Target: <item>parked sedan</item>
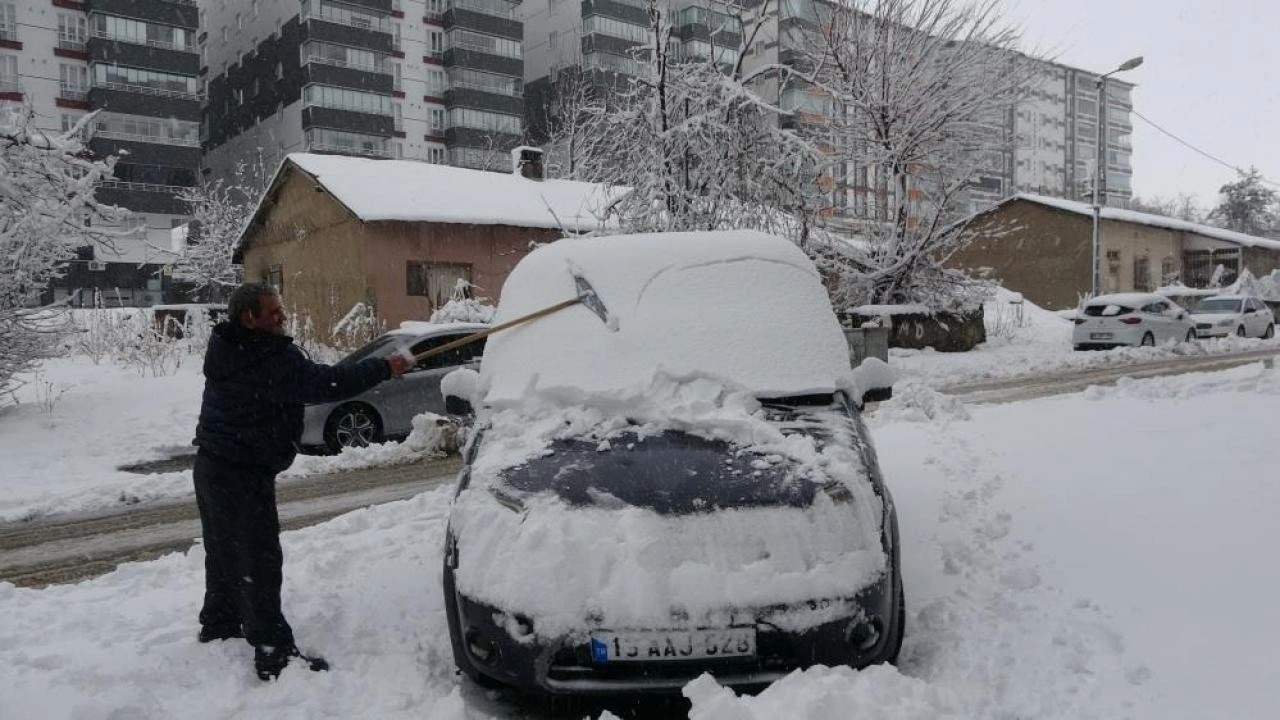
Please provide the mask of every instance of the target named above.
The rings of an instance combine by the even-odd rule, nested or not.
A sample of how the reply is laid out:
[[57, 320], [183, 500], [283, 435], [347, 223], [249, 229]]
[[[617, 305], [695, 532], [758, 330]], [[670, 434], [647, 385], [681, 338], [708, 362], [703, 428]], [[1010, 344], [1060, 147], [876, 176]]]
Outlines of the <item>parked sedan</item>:
[[[359, 395], [341, 401], [306, 406], [304, 420], [304, 429], [300, 444], [307, 451], [338, 452], [345, 447], [362, 447], [385, 440], [406, 437], [412, 429], [412, 417], [424, 412], [445, 413], [444, 402], [440, 390], [441, 377], [460, 366], [477, 367], [486, 341], [481, 340], [421, 361], [399, 379], [386, 381]], [[410, 322], [377, 338], [344, 358], [339, 364], [353, 363], [368, 357], [386, 357], [404, 348], [415, 355], [486, 328], [484, 324], [462, 323], [439, 324]]]
[[1164, 296], [1146, 293], [1127, 293], [1098, 296], [1088, 301], [1074, 320], [1075, 325], [1072, 342], [1076, 350], [1091, 349], [1106, 349], [1122, 346], [1150, 346], [1169, 341], [1193, 341], [1196, 337], [1194, 323], [1187, 311]]
[[1265, 303], [1253, 297], [1223, 295], [1208, 298], [1200, 302], [1192, 312], [1197, 335], [1202, 338], [1227, 336], [1233, 334], [1242, 337], [1253, 337], [1270, 338], [1274, 336], [1274, 315]]

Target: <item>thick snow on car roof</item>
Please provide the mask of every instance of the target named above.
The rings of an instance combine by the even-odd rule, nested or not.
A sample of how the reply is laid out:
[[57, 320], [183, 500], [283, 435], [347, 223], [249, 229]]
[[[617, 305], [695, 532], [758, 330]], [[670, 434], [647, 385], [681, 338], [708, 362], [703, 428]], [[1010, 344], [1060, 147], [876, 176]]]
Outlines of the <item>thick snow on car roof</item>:
[[1087, 301], [1087, 305], [1091, 306], [1104, 305], [1117, 305], [1135, 307], [1158, 301], [1168, 301], [1168, 298], [1150, 293], [1117, 293], [1119, 294], [1103, 295], [1097, 296]]
[[692, 233], [666, 233], [561, 240], [539, 248], [520, 261], [504, 285], [495, 325], [576, 296], [574, 270], [591, 284], [611, 315], [608, 325], [584, 305], [575, 306], [491, 337], [484, 356], [481, 385], [488, 405], [514, 405], [532, 394], [570, 402], [592, 395], [642, 390], [661, 377], [708, 377], [763, 397], [833, 392], [850, 372], [847, 345], [814, 265], [792, 242], [752, 230]]

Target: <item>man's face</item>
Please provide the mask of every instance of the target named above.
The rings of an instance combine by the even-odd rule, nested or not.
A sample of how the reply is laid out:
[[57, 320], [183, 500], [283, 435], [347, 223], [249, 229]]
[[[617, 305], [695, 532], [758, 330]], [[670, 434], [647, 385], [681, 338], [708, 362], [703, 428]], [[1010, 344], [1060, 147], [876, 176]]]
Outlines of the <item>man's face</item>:
[[256, 315], [249, 310], [242, 315], [241, 322], [246, 328], [279, 335], [285, 334], [284, 325], [286, 318], [279, 296], [273, 294], [262, 297], [260, 303], [260, 312]]

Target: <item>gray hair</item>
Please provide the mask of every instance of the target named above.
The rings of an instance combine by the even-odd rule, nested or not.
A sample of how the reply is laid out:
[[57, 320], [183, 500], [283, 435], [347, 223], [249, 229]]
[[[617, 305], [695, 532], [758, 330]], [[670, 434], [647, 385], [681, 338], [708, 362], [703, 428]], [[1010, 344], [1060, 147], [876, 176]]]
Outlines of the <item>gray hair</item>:
[[274, 288], [266, 284], [260, 283], [247, 283], [240, 286], [233, 291], [228, 302], [228, 315], [232, 322], [238, 325], [244, 312], [249, 311], [255, 318], [262, 310], [262, 297], [278, 295]]

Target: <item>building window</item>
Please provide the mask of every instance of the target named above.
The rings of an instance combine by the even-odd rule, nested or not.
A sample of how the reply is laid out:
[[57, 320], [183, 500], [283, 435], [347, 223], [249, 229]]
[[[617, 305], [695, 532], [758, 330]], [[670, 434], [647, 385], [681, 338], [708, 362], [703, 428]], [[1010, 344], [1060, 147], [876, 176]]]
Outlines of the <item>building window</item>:
[[312, 84], [305, 87], [303, 92], [304, 106], [315, 106], [380, 115], [392, 115], [392, 102], [390, 96], [371, 93], [323, 85]]
[[237, 13], [235, 16], [235, 23], [237, 30], [243, 30], [243, 19], [241, 14]]
[[60, 83], [59, 96], [64, 99], [77, 100], [83, 100], [87, 98], [88, 84], [88, 68], [84, 66], [71, 65], [63, 63], [59, 65]]
[[446, 77], [444, 70], [431, 69], [427, 71], [427, 94], [437, 97], [441, 97], [447, 88]]
[[[94, 36], [167, 49], [174, 49], [184, 51], [194, 51], [194, 33], [186, 29], [101, 14], [93, 14]], [[223, 28], [224, 42], [226, 39], [226, 27]]]
[[87, 19], [83, 16], [79, 16], [63, 13], [58, 13], [58, 44], [60, 48], [83, 51], [87, 40]]
[[434, 164], [445, 164], [446, 160], [446, 153], [445, 148], [437, 146], [428, 146], [427, 151], [427, 161]]
[[406, 295], [427, 297], [434, 307], [441, 307], [450, 299], [451, 293], [460, 278], [471, 283], [472, 273], [471, 265], [461, 264], [433, 263], [410, 261], [406, 263]]
[[18, 67], [17, 56], [11, 55], [0, 55], [0, 92], [14, 92], [19, 91]]
[[444, 127], [444, 113], [443, 109], [433, 108], [429, 110], [429, 126], [431, 131], [438, 133], [442, 131]]
[[284, 294], [284, 287], [282, 265], [275, 265], [270, 268], [267, 276], [265, 279], [267, 284], [274, 289], [279, 296], [283, 298]]
[[1143, 292], [1152, 291], [1150, 273], [1150, 262], [1147, 256], [1143, 255], [1134, 257], [1134, 270], [1133, 287], [1135, 291]]
[[17, 40], [16, 9], [14, 3], [0, 3], [0, 39], [13, 41]]
[[172, 93], [177, 94], [194, 94], [198, 86], [195, 78], [156, 71], [96, 63], [94, 67], [95, 85], [102, 87], [110, 87], [145, 88], [158, 94]]
[[437, 58], [443, 56], [444, 46], [444, 36], [442, 32], [437, 30], [428, 30], [428, 55]]
[[1179, 275], [1175, 259], [1171, 256], [1167, 256], [1162, 260], [1161, 271], [1161, 281], [1163, 285], [1167, 285], [1171, 284], [1179, 279]]

